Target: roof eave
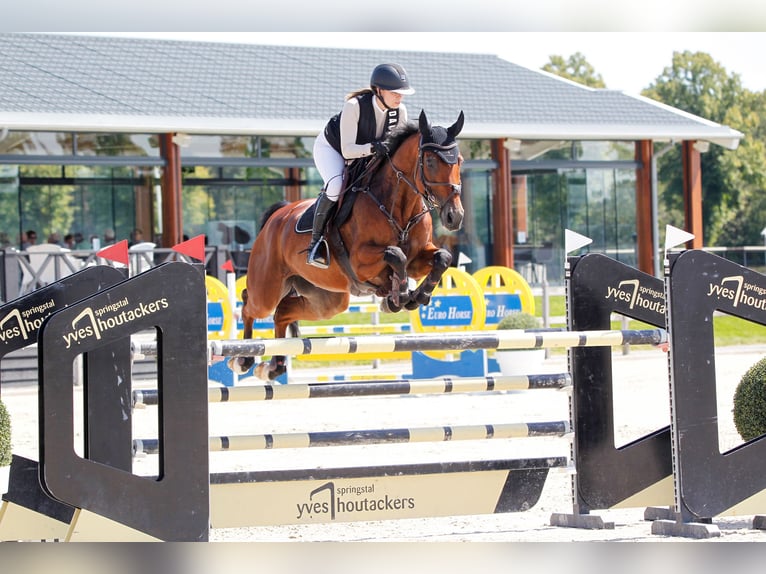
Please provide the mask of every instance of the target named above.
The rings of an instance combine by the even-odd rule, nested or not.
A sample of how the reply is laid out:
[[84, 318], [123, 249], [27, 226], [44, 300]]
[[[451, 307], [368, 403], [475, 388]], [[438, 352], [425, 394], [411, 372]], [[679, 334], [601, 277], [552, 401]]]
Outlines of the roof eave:
[[486, 139], [505, 138], [524, 140], [579, 140], [624, 141], [649, 140], [654, 141], [683, 141], [687, 140], [706, 141], [733, 150], [738, 147], [740, 140], [744, 137], [743, 133], [725, 126], [690, 126], [627, 124], [598, 125], [588, 124], [525, 124], [467, 125], [461, 133], [461, 137]]
[[194, 134], [304, 136], [317, 134], [324, 127], [325, 121], [314, 120], [233, 118], [221, 117], [197, 117], [106, 115], [19, 113], [0, 113], [0, 129], [31, 131], [114, 132], [131, 133], [176, 133], [180, 132]]
[[[314, 119], [268, 119], [217, 117], [133, 116], [70, 114], [0, 113], [0, 129], [36, 131], [117, 132], [132, 133], [174, 133], [238, 135], [314, 136], [323, 129], [326, 120]], [[461, 133], [461, 138], [476, 139], [572, 140], [632, 141], [636, 140], [673, 141], [695, 140], [707, 141], [734, 151], [745, 134], [741, 132], [718, 124], [683, 125], [627, 124], [595, 125], [591, 124], [489, 124], [467, 123]]]

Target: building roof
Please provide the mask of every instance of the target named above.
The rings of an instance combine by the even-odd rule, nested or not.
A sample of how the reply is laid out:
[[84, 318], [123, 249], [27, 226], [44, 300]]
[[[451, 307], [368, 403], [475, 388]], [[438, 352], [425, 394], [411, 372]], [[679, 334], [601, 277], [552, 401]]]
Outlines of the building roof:
[[367, 86], [371, 70], [377, 63], [396, 62], [404, 66], [417, 93], [404, 99], [411, 118], [424, 109], [430, 120], [441, 125], [451, 124], [463, 110], [467, 119], [461, 137], [560, 140], [705, 140], [734, 149], [743, 133], [645, 98], [611, 90], [588, 88], [541, 71], [532, 70], [488, 54], [339, 49], [26, 33], [0, 33], [0, 129], [48, 131], [107, 131], [149, 133], [315, 135], [339, 109], [346, 93]]

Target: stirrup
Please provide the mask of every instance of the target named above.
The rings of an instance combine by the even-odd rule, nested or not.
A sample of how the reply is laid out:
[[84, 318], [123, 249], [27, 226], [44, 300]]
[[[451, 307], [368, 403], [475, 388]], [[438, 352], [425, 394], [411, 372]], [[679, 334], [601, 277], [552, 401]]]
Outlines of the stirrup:
[[[307, 263], [318, 268], [325, 269], [329, 268], [329, 247], [325, 239], [321, 238], [313, 247], [310, 251], [307, 259]], [[324, 248], [324, 255], [319, 254], [320, 248]]]

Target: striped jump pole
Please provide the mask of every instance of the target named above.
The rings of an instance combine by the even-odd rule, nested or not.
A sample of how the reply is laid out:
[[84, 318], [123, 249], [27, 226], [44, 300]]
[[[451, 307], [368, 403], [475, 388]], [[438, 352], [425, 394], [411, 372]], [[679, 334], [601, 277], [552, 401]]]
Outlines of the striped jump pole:
[[597, 331], [523, 330], [473, 331], [433, 334], [360, 336], [356, 337], [305, 338], [258, 339], [248, 340], [218, 340], [208, 342], [211, 355], [228, 357], [245, 356], [348, 354], [365, 353], [384, 353], [408, 351], [434, 351], [492, 349], [516, 349], [611, 346], [647, 344], [658, 345], [667, 342], [667, 332], [663, 329], [642, 330], [607, 330]]
[[395, 323], [389, 324], [349, 325], [306, 326], [300, 328], [302, 335], [331, 335], [350, 334], [354, 335], [363, 334], [374, 334], [383, 333], [387, 334], [394, 333], [409, 333], [413, 332], [411, 324]]
[[[560, 437], [570, 432], [570, 424], [566, 421], [555, 421], [551, 422], [538, 422], [410, 428], [294, 433], [281, 433], [210, 437], [209, 442], [210, 451], [268, 450], [272, 449], [362, 445], [425, 442], [442, 442], [470, 440], [525, 438], [549, 436]], [[133, 456], [159, 453], [159, 439], [134, 439], [133, 444]]]
[[[406, 379], [369, 381], [315, 383], [298, 383], [287, 385], [245, 385], [237, 387], [212, 387], [208, 389], [208, 401], [212, 403], [292, 399], [354, 397], [421, 394], [439, 394], [547, 389], [560, 389], [571, 386], [571, 376], [567, 373], [553, 374], [519, 375], [475, 377], [444, 377], [431, 379], [413, 380]], [[135, 389], [133, 393], [133, 407], [138, 408], [158, 404], [158, 391], [154, 389]]]

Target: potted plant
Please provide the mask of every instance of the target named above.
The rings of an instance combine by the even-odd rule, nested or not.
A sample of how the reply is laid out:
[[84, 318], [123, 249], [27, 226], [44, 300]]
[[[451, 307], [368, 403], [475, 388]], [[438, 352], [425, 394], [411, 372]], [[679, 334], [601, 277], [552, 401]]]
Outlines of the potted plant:
[[733, 411], [735, 427], [743, 440], [748, 441], [766, 433], [766, 357], [754, 364], [743, 376], [736, 389], [733, 401]]
[[5, 493], [8, 482], [8, 478], [10, 470], [11, 456], [11, 425], [9, 413], [0, 398], [0, 494]]
[[[505, 349], [496, 351], [496, 357], [501, 373], [505, 375], [535, 374], [542, 364], [545, 358], [545, 349]], [[523, 311], [517, 311], [504, 315], [495, 328], [499, 330], [523, 330], [540, 328], [540, 319], [531, 314]]]

